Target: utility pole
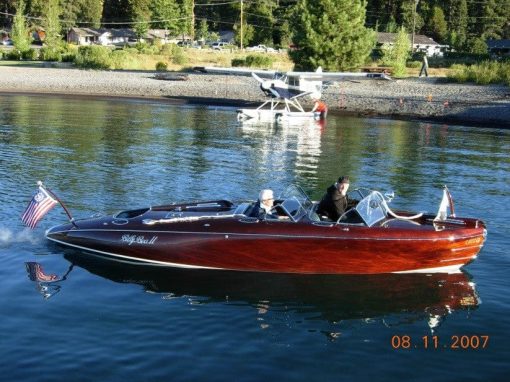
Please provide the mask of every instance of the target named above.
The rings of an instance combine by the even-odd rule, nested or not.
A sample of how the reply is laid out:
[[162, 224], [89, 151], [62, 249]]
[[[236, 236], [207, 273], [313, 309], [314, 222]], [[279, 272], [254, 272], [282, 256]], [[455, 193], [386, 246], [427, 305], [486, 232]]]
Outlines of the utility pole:
[[417, 8], [419, 1], [420, 0], [415, 0], [415, 2], [413, 10], [413, 22], [412, 39], [412, 43], [411, 52], [415, 51], [414, 50], [415, 34], [416, 17], [417, 9]]
[[192, 45], [195, 40], [195, 15], [194, 10], [195, 6], [195, 2], [196, 1], [192, 0], [191, 9], [191, 19], [192, 17], [191, 25], [191, 29], [190, 33], [191, 37], [191, 44], [192, 42]]
[[243, 50], [243, 0], [240, 0], [240, 32], [241, 36], [240, 41], [240, 49]]

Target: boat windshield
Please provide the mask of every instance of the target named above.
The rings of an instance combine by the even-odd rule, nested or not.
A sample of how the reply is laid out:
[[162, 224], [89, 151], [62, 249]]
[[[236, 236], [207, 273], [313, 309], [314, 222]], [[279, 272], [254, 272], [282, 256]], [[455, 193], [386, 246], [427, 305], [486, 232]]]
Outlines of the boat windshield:
[[361, 225], [370, 227], [387, 217], [387, 207], [384, 196], [380, 192], [364, 189], [360, 189], [348, 194], [352, 201], [356, 197], [360, 198], [355, 207], [348, 210], [339, 218], [338, 223], [340, 224], [357, 225]]
[[279, 195], [279, 200], [282, 200], [281, 206], [292, 220], [295, 222], [299, 221], [302, 217], [307, 215], [309, 211], [313, 204], [306, 194], [302, 188], [296, 185], [290, 185]]
[[368, 227], [372, 226], [383, 219], [387, 217], [387, 211], [386, 207], [385, 200], [382, 194], [376, 191], [372, 191], [358, 203], [355, 209], [359, 215]]

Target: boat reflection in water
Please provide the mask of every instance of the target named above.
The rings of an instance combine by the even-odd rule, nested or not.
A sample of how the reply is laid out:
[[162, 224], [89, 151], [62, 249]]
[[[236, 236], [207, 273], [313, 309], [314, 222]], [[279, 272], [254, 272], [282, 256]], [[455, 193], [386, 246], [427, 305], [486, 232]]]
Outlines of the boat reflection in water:
[[162, 299], [185, 297], [200, 304], [234, 302], [245, 303], [257, 309], [283, 309], [322, 320], [335, 323], [342, 320], [374, 318], [382, 317], [387, 320], [389, 315], [405, 315], [403, 322], [426, 321], [433, 330], [445, 317], [456, 311], [466, 311], [477, 308], [480, 302], [470, 275], [464, 272], [453, 273], [413, 274], [345, 275], [301, 275], [182, 269], [123, 263], [96, 256], [85, 256], [79, 251], [67, 249], [64, 256], [71, 263], [71, 267], [78, 266], [93, 274], [115, 282], [142, 285], [145, 291], [162, 294]]

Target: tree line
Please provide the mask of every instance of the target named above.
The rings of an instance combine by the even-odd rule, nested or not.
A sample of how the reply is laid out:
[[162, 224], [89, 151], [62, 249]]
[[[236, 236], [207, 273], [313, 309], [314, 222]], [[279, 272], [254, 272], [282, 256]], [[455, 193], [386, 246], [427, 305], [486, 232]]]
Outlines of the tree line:
[[363, 65], [376, 42], [376, 32], [399, 32], [405, 40], [408, 33], [425, 34], [433, 38], [439, 43], [448, 45], [458, 52], [487, 53], [486, 39], [510, 38], [510, 0], [289, 0], [0, 0], [0, 13], [4, 26], [12, 28], [13, 41], [21, 53], [31, 41], [26, 37], [25, 29], [42, 28], [45, 33], [45, 49], [43, 53], [49, 57], [55, 56], [61, 48], [58, 42], [70, 27], [80, 27], [133, 28], [141, 38], [148, 29], [165, 29], [175, 36], [188, 36], [195, 40], [217, 38], [219, 30], [233, 30], [238, 45], [263, 44], [288, 48], [291, 57], [298, 68], [313, 69], [319, 66], [329, 70], [350, 69]]
[[[328, 1], [298, 0], [59, 0], [61, 26], [64, 30], [73, 27], [100, 27], [117, 28], [126, 27], [133, 28], [141, 34], [148, 29], [167, 29], [170, 33], [191, 35], [196, 38], [205, 38], [208, 33], [223, 30], [235, 30], [238, 42], [241, 38], [241, 28], [244, 42], [256, 44], [261, 43], [285, 47], [289, 45], [293, 37], [292, 18], [297, 8], [316, 6], [327, 3], [333, 3], [334, 10], [354, 2], [347, 0]], [[364, 26], [379, 32], [395, 32], [402, 26], [410, 33], [414, 31], [434, 38], [437, 42], [450, 45], [457, 50], [472, 52], [479, 52], [483, 47], [483, 42], [487, 39], [510, 39], [510, 0], [361, 0], [361, 7], [365, 6]], [[26, 15], [31, 26], [41, 24], [47, 5], [47, 0], [24, 0]], [[13, 16], [16, 12], [18, 0], [0, 0], [0, 15], [5, 27], [12, 25]]]

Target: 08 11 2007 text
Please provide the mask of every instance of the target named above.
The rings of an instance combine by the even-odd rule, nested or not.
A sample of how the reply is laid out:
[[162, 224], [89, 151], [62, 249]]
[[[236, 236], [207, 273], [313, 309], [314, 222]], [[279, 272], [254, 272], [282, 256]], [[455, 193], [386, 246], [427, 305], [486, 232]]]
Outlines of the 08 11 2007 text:
[[448, 337], [446, 341], [436, 335], [431, 336], [427, 335], [415, 339], [408, 335], [395, 335], [391, 337], [391, 347], [394, 349], [438, 349], [467, 350], [475, 350], [488, 348], [490, 335], [452, 335]]

